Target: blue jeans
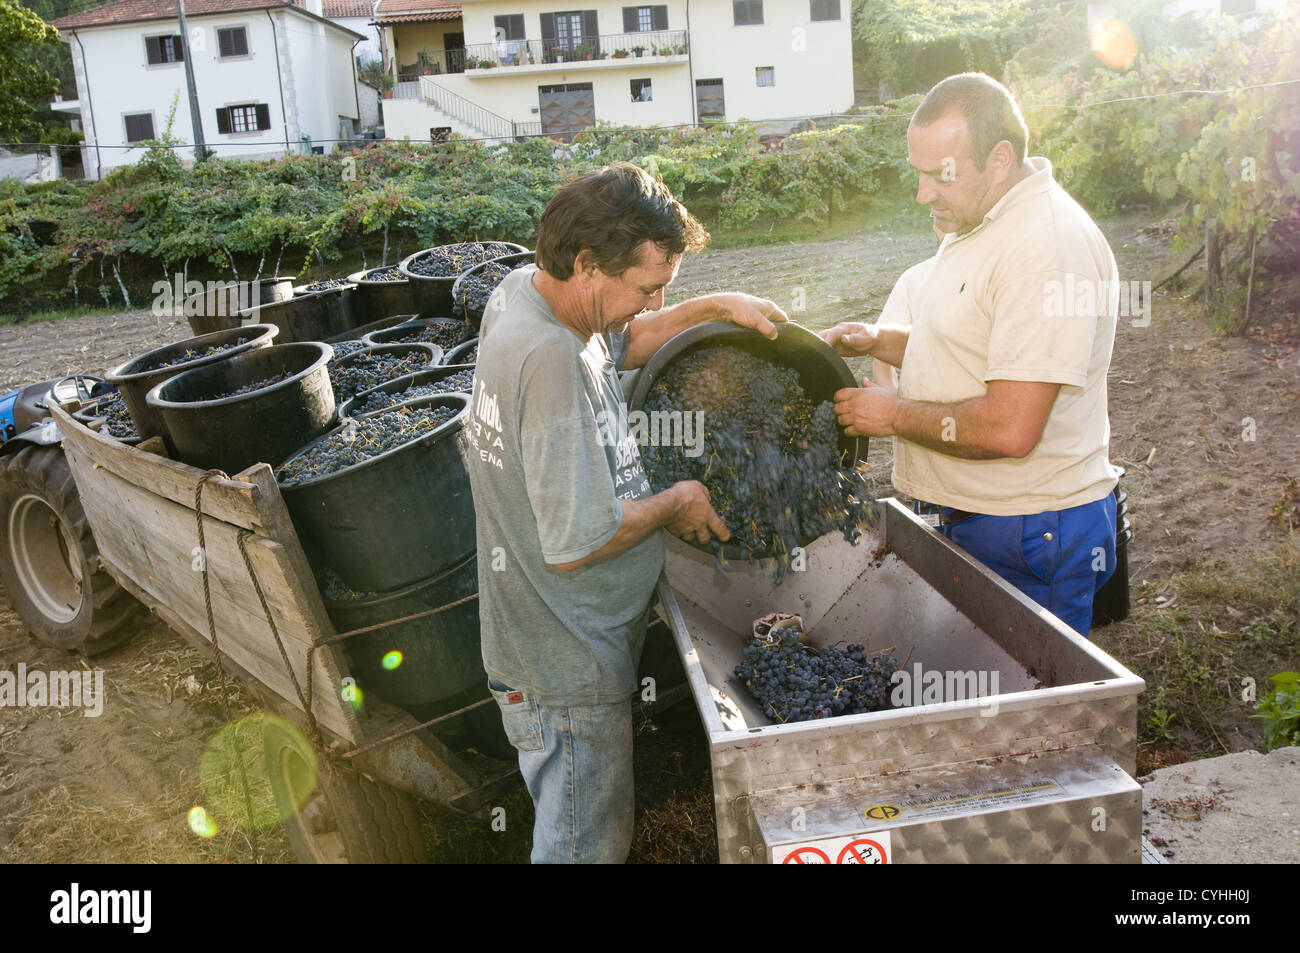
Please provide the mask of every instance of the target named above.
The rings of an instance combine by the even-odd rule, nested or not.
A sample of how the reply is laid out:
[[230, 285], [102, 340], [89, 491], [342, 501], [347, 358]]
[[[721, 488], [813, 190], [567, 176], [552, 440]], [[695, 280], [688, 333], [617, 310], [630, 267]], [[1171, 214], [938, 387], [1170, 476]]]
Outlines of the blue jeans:
[[633, 720], [631, 700], [615, 704], [559, 707], [541, 706], [529, 695], [489, 681], [493, 696], [501, 710], [505, 734], [518, 751], [520, 771], [536, 808], [531, 863], [624, 863], [631, 845], [634, 815], [633, 749]]
[[1113, 494], [1107, 494], [1102, 500], [1063, 510], [1019, 516], [978, 515], [940, 528], [947, 537], [1030, 598], [1046, 608], [1073, 629], [1086, 637], [1091, 627], [1093, 598], [1116, 569], [1116, 502]]

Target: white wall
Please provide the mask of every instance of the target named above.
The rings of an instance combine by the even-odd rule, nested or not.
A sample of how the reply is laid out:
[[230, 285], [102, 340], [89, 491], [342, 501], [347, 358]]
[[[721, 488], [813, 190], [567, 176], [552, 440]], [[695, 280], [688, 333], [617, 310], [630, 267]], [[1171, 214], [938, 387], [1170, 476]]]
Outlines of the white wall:
[[363, 35], [367, 38], [356, 45], [355, 52], [357, 56], [364, 60], [381, 58], [381, 49], [379, 39], [379, 27], [370, 25], [371, 17], [348, 17], [344, 18], [332, 18], [332, 22], [352, 31]]
[[[722, 78], [727, 121], [744, 118], [754, 120], [798, 117], [845, 111], [854, 104], [850, 0], [841, 0], [841, 20], [811, 23], [809, 0], [765, 0], [763, 25], [734, 26], [733, 7], [729, 0], [708, 0], [691, 4], [691, 46], [695, 80]], [[757, 87], [756, 67], [774, 67], [775, 86]]]

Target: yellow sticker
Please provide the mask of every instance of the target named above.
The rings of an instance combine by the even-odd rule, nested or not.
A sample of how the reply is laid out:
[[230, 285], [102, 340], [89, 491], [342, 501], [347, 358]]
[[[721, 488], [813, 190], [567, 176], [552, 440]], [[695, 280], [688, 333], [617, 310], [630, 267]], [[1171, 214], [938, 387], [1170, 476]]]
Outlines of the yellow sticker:
[[881, 804], [870, 807], [863, 812], [866, 818], [877, 821], [887, 821], [896, 818], [902, 813], [902, 809], [898, 806], [887, 804]]

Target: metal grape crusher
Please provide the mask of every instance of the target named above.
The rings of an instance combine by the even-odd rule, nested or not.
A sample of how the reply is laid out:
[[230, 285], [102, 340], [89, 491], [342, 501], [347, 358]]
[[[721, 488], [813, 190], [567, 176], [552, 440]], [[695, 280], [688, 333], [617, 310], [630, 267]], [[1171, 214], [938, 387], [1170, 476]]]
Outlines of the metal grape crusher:
[[[787, 863], [1140, 862], [1143, 793], [1135, 780], [1137, 700], [1145, 682], [953, 544], [895, 499], [876, 501], [873, 523], [856, 546], [832, 532], [804, 546], [804, 567], [776, 582], [763, 562], [732, 561], [730, 573], [716, 572], [712, 553], [669, 537], [659, 610], [672, 633], [710, 748], [720, 860], [725, 863]], [[896, 657], [907, 696], [891, 710], [781, 723], [767, 716], [734, 672], [757, 619], [770, 613], [798, 613], [811, 646], [853, 643]], [[778, 342], [788, 341], [785, 361], [821, 383], [849, 372], [841, 360], [810, 332], [782, 325]], [[719, 336], [702, 325], [673, 339], [642, 373], [628, 405], [638, 408], [657, 372], [679, 352]], [[723, 329], [728, 341], [768, 347], [756, 334]]]

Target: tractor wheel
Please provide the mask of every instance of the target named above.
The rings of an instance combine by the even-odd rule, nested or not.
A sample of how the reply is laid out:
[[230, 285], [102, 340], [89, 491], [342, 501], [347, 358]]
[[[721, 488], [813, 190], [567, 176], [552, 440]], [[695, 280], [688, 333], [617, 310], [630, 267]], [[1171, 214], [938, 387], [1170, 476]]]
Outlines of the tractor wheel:
[[409, 794], [381, 782], [374, 781], [346, 765], [338, 766], [318, 761], [309, 742], [300, 732], [275, 719], [267, 719], [264, 734], [266, 768], [275, 801], [298, 860], [303, 863], [398, 864], [427, 862], [417, 811]]
[[0, 575], [12, 606], [36, 639], [56, 647], [96, 655], [116, 646], [133, 635], [133, 624], [143, 607], [99, 566], [98, 551], [78, 497], [76, 486], [61, 447], [27, 445], [0, 460]]

